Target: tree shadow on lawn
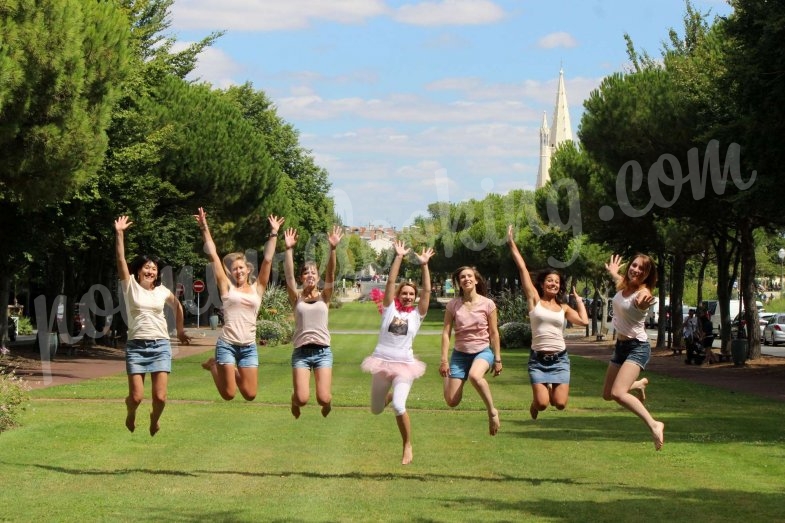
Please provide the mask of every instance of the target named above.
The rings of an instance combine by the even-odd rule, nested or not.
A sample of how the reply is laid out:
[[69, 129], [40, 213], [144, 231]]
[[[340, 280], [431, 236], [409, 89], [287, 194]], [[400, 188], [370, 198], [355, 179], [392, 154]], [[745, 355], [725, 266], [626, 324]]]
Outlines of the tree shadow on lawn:
[[168, 475], [180, 477], [194, 477], [215, 475], [238, 476], [256, 478], [267, 478], [298, 477], [307, 479], [328, 480], [357, 480], [386, 482], [392, 480], [408, 480], [420, 482], [447, 481], [488, 482], [492, 483], [513, 482], [527, 483], [533, 486], [548, 484], [570, 485], [575, 486], [589, 484], [569, 478], [543, 478], [519, 476], [508, 474], [496, 474], [492, 477], [482, 477], [474, 475], [435, 474], [429, 473], [420, 474], [416, 473], [365, 473], [361, 472], [329, 473], [302, 471], [273, 471], [255, 472], [232, 470], [212, 470], [198, 469], [190, 471], [178, 470], [142, 469], [126, 468], [113, 470], [105, 469], [73, 468], [39, 464], [30, 465], [26, 464], [5, 462], [4, 464], [21, 467], [30, 466], [52, 472], [83, 476], [87, 475], [102, 476], [124, 475], [135, 474]]
[[[548, 409], [534, 420], [529, 417], [515, 419], [503, 418], [505, 433], [513, 437], [530, 440], [539, 439], [546, 442], [557, 441], [615, 441], [628, 443], [637, 439], [648, 442], [650, 433], [646, 425], [632, 414], [621, 416], [606, 415], [589, 417], [583, 416], [578, 417]], [[726, 444], [732, 442], [748, 443], [753, 440], [764, 443], [782, 444], [782, 433], [772, 428], [772, 417], [768, 412], [738, 414], [734, 411], [721, 415], [711, 410], [703, 414], [685, 414], [672, 418], [654, 416], [665, 423], [665, 448], [671, 443], [707, 443]]]
[[477, 511], [491, 511], [501, 516], [506, 513], [517, 514], [523, 520], [528, 515], [551, 521], [590, 521], [594, 522], [647, 521], [723, 521], [736, 522], [753, 513], [756, 521], [780, 521], [785, 510], [785, 502], [781, 494], [753, 492], [730, 489], [695, 488], [688, 491], [646, 488], [639, 485], [605, 485], [607, 489], [616, 492], [606, 501], [572, 500], [564, 497], [545, 499], [540, 496], [522, 495], [520, 501], [513, 502], [495, 498], [480, 497], [441, 498], [433, 502], [442, 504], [444, 508], [467, 511], [473, 506]]

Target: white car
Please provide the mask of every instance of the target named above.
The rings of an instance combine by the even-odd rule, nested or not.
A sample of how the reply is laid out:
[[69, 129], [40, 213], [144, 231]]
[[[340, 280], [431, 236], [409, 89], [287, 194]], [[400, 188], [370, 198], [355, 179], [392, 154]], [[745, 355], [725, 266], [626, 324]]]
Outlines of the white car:
[[774, 313], [769, 319], [764, 329], [762, 337], [764, 345], [775, 345], [785, 342], [785, 314], [781, 313]]

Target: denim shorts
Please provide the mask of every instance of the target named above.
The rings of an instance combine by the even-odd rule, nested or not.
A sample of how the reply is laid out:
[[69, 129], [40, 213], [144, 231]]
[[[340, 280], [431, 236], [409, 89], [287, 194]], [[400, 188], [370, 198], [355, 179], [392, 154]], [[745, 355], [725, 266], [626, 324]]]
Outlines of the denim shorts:
[[333, 355], [329, 346], [324, 346], [309, 344], [294, 349], [291, 359], [292, 368], [305, 368], [313, 370], [323, 368], [332, 368], [333, 364]]
[[487, 362], [489, 366], [489, 370], [493, 367], [494, 359], [494, 354], [490, 347], [487, 347], [478, 353], [468, 354], [454, 349], [451, 355], [450, 362], [450, 378], [454, 378], [464, 380], [468, 378], [469, 371], [474, 361], [478, 358]]
[[255, 342], [245, 345], [234, 345], [220, 338], [216, 342], [215, 355], [216, 362], [223, 365], [230, 364], [242, 368], [259, 366], [257, 347]]
[[142, 374], [158, 372], [171, 372], [171, 367], [172, 353], [169, 339], [147, 340], [133, 339], [126, 342], [126, 370], [127, 374]]
[[528, 371], [531, 384], [569, 384], [571, 370], [569, 357], [567, 351], [564, 350], [558, 353], [552, 354], [537, 353], [536, 351], [531, 351], [528, 363]]
[[612, 357], [610, 362], [614, 364], [621, 365], [626, 361], [633, 363], [644, 369], [650, 359], [651, 354], [651, 350], [649, 342], [635, 339], [630, 340], [617, 340]]

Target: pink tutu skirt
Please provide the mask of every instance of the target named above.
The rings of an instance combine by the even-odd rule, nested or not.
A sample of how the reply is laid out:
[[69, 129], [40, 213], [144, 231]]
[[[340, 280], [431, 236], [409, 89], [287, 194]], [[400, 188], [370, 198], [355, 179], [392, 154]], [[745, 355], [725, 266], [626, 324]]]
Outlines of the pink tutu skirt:
[[392, 379], [397, 378], [401, 378], [413, 381], [413, 380], [421, 377], [425, 373], [426, 367], [425, 363], [416, 359], [410, 362], [399, 362], [384, 360], [372, 355], [365, 358], [361, 365], [361, 369], [372, 374], [380, 373]]

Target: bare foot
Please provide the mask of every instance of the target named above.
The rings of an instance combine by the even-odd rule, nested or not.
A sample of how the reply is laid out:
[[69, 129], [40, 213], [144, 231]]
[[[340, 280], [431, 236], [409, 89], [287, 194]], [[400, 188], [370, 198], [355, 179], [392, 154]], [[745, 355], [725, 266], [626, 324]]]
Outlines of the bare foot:
[[413, 459], [413, 452], [411, 444], [407, 443], [408, 444], [404, 444], [403, 451], [402, 461], [402, 465], [407, 465], [411, 463]]
[[533, 420], [536, 420], [538, 416], [539, 411], [533, 403], [530, 406], [530, 414]]
[[125, 421], [125, 425], [128, 430], [133, 433], [135, 430], [135, 421], [136, 407], [132, 408], [129, 404], [127, 398], [126, 400], [127, 412], [127, 416]]
[[660, 451], [664, 444], [664, 423], [656, 421], [653, 429], [652, 430], [652, 437], [654, 442], [655, 450]]
[[633, 390], [637, 390], [639, 393], [641, 402], [645, 402], [646, 400], [646, 396], [645, 389], [649, 382], [649, 380], [645, 377], [638, 381], [639, 385]]
[[211, 370], [211, 369], [216, 363], [216, 359], [211, 357], [200, 365], [206, 370]]
[[326, 418], [330, 413], [332, 408], [330, 403], [327, 404], [322, 406], [321, 411], [322, 416]]
[[294, 401], [295, 400], [292, 400], [291, 405], [291, 409], [290, 409], [293, 416], [297, 419], [299, 418], [301, 413], [300, 408], [300, 406], [296, 405]]
[[495, 408], [489, 416], [489, 433], [492, 437], [496, 435], [500, 427], [500, 423], [499, 414]]
[[158, 420], [154, 420], [153, 415], [151, 412], [150, 417], [150, 427], [149, 431], [151, 436], [155, 436], [158, 431], [160, 430], [160, 426]]

